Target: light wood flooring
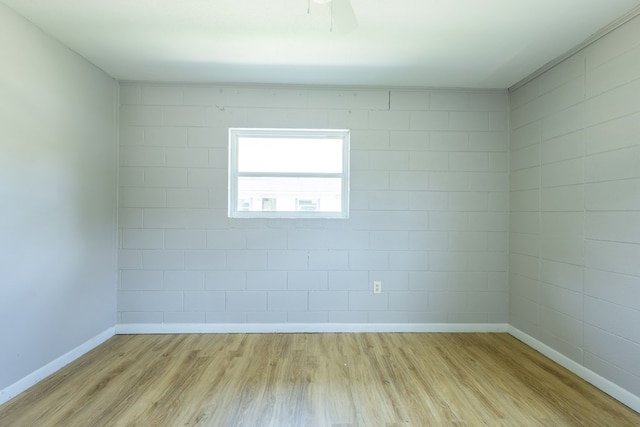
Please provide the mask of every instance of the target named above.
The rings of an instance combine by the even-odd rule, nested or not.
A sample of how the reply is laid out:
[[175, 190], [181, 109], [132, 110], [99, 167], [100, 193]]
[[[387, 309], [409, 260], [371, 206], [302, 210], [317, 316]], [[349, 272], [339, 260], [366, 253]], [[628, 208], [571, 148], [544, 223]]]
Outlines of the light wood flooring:
[[369, 426], [640, 426], [640, 415], [595, 388], [507, 334], [435, 334], [401, 333], [329, 334], [205, 334], [116, 336], [11, 401], [0, 407], [0, 426]]

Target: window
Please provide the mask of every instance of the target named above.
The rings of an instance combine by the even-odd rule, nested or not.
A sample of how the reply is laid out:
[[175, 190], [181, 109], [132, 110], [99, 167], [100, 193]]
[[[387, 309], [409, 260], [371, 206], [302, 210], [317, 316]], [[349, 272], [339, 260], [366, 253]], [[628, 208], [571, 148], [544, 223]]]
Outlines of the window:
[[230, 128], [229, 133], [229, 217], [268, 218], [348, 218], [349, 166], [349, 130], [299, 129], [260, 129]]

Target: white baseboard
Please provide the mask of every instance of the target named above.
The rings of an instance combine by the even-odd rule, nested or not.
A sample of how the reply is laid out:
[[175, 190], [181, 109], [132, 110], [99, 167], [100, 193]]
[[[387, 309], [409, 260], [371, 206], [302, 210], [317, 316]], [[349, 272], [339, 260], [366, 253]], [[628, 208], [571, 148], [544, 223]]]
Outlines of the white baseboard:
[[507, 332], [508, 325], [500, 323], [492, 324], [408, 324], [402, 323], [394, 324], [378, 324], [308, 323], [285, 323], [263, 324], [250, 323], [244, 324], [231, 323], [225, 324], [193, 324], [168, 323], [164, 324], [116, 324], [116, 334], [167, 334], [190, 333], [349, 333], [382, 332], [474, 332], [482, 333], [495, 332]]
[[572, 372], [635, 411], [640, 413], [640, 396], [637, 396], [614, 383], [606, 379], [582, 365], [562, 354], [536, 339], [514, 327], [508, 326], [508, 333], [544, 355], [555, 362]]
[[115, 328], [111, 327], [51, 362], [35, 371], [13, 384], [1, 390], [0, 391], [0, 405], [6, 402], [34, 385], [96, 347], [115, 335]]

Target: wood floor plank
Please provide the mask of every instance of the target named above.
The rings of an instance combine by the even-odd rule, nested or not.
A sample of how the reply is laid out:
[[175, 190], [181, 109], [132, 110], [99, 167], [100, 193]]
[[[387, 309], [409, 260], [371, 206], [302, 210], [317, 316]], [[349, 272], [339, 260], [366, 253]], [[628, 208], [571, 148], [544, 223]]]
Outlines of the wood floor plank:
[[0, 426], [293, 426], [640, 426], [640, 415], [628, 408], [507, 334], [424, 334], [412, 333], [326, 334], [209, 334], [116, 336], [14, 399], [0, 407]]

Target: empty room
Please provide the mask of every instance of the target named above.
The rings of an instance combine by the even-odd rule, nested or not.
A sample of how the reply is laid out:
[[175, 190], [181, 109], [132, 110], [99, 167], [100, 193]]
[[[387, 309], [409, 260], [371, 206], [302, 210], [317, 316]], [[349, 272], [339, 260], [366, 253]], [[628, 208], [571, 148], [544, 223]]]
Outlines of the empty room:
[[640, 0], [449, 0], [97, 0], [0, 0], [0, 426], [402, 426], [640, 425]]

